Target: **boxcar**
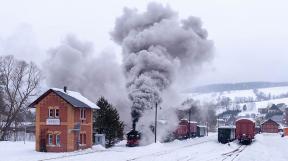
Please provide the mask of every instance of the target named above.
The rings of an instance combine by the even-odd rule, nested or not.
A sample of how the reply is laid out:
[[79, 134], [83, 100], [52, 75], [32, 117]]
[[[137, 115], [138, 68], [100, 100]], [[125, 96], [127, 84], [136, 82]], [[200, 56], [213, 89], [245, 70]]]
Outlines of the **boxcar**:
[[222, 126], [224, 127], [219, 127], [218, 130], [218, 141], [221, 143], [225, 144], [234, 140], [235, 140], [235, 129], [237, 129], [233, 126]]
[[192, 137], [196, 137], [197, 131], [197, 122], [190, 121], [189, 124], [190, 128], [190, 132], [189, 130], [190, 133], [191, 138]]
[[[195, 137], [197, 132], [197, 122], [192, 122], [191, 120], [188, 124], [188, 120], [183, 119], [183, 120], [180, 121], [178, 126], [175, 132], [175, 138], [180, 139], [185, 139], [189, 137], [189, 133], [190, 133], [190, 137]], [[190, 126], [190, 131], [189, 129]]]
[[197, 132], [196, 136], [201, 137], [208, 135], [207, 134], [207, 126], [205, 126], [197, 125]]
[[188, 138], [188, 129], [186, 125], [180, 125], [182, 124], [178, 125], [178, 126], [175, 132], [175, 138], [178, 139], [184, 139]]
[[245, 144], [250, 144], [254, 138], [255, 134], [255, 122], [253, 120], [246, 118], [243, 118], [236, 120], [236, 137], [239, 141], [240, 143]]

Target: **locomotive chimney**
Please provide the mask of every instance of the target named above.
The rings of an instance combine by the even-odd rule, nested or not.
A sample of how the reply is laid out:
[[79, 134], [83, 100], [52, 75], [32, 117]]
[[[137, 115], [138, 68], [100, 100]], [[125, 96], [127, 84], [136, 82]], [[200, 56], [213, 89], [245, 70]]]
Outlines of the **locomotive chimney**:
[[137, 122], [133, 121], [132, 127], [135, 132], [136, 129], [136, 123]]
[[64, 86], [64, 92], [67, 93], [67, 86]]

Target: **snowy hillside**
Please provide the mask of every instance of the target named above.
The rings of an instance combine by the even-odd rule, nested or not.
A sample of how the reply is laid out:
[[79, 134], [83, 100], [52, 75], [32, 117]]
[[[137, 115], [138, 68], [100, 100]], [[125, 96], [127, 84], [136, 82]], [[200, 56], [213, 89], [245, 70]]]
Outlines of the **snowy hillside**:
[[[283, 86], [281, 87], [277, 87], [265, 88], [257, 89], [258, 93], [262, 93], [268, 97], [269, 95], [269, 100], [261, 100], [257, 99], [257, 95], [255, 93], [254, 89], [246, 90], [236, 90], [220, 92], [202, 93], [189, 93], [183, 94], [183, 97], [188, 98], [193, 98], [194, 100], [198, 100], [203, 103], [204, 102], [215, 102], [221, 98], [226, 97], [230, 98], [232, 102], [231, 103], [235, 105], [236, 104], [243, 106], [245, 103], [249, 108], [249, 106], [253, 106], [253, 108], [248, 109], [247, 113], [257, 113], [259, 107], [260, 108], [264, 108], [271, 104], [275, 104], [282, 103], [288, 104], [288, 96], [286, 96], [288, 93], [288, 86]], [[242, 99], [244, 98], [251, 101], [244, 102], [240, 103], [236, 100]]]
[[[253, 97], [255, 100], [256, 96], [255, 94], [252, 89], [248, 90], [241, 90], [229, 91], [221, 92], [203, 93], [205, 94], [199, 93], [191, 93], [186, 95], [195, 99], [203, 101], [208, 99], [209, 100], [215, 100], [219, 97], [228, 97], [232, 99], [232, 100], [236, 98], [237, 97]], [[286, 87], [280, 87], [266, 88], [258, 89], [258, 91], [262, 92], [267, 95], [271, 94], [271, 96], [277, 96], [283, 94], [287, 94], [288, 92], [288, 86], [284, 86]]]
[[64, 161], [89, 161], [93, 160], [112, 161], [176, 161], [229, 161], [233, 160], [244, 161], [287, 161], [288, 155], [288, 137], [282, 137], [278, 134], [260, 134], [256, 135], [256, 138], [252, 144], [248, 146], [243, 145], [239, 145], [237, 141], [230, 143], [230, 145], [226, 144], [221, 144], [217, 142], [217, 133], [210, 134], [206, 137], [198, 138], [181, 141], [176, 140], [176, 141], [169, 143], [159, 143], [132, 148], [125, 147], [124, 143], [109, 149], [101, 148], [97, 146], [90, 149], [80, 151], [64, 153], [43, 153], [34, 151], [35, 142], [29, 142], [25, 144], [22, 142], [0, 142], [0, 152], [1, 158], [5, 158], [5, 161], [42, 161], [47, 160]]

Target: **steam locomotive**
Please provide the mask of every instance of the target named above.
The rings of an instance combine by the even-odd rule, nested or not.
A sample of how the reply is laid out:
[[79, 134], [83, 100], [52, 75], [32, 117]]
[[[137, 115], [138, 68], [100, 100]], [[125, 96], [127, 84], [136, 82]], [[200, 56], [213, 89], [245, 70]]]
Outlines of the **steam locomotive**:
[[138, 146], [141, 138], [141, 133], [137, 131], [134, 129], [131, 130], [131, 131], [127, 133], [127, 142], [126, 146], [131, 147], [133, 147]]
[[141, 133], [136, 130], [136, 124], [137, 123], [133, 122], [133, 129], [129, 132], [127, 134], [127, 142], [126, 146], [128, 147], [132, 147], [139, 146], [139, 145], [141, 138]]

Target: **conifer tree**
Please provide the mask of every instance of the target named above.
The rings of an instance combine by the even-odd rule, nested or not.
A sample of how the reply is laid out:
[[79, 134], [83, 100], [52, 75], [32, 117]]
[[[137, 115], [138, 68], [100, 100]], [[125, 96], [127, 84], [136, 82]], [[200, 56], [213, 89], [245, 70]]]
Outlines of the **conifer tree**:
[[97, 102], [97, 106], [101, 107], [100, 108], [97, 112], [94, 113], [94, 121], [93, 126], [95, 131], [101, 134], [105, 134], [106, 142], [106, 147], [110, 147], [112, 146], [118, 141], [122, 139], [123, 139], [123, 133], [124, 125], [122, 121], [120, 121], [120, 119], [119, 115], [117, 111], [104, 97], [100, 97], [100, 98]]

